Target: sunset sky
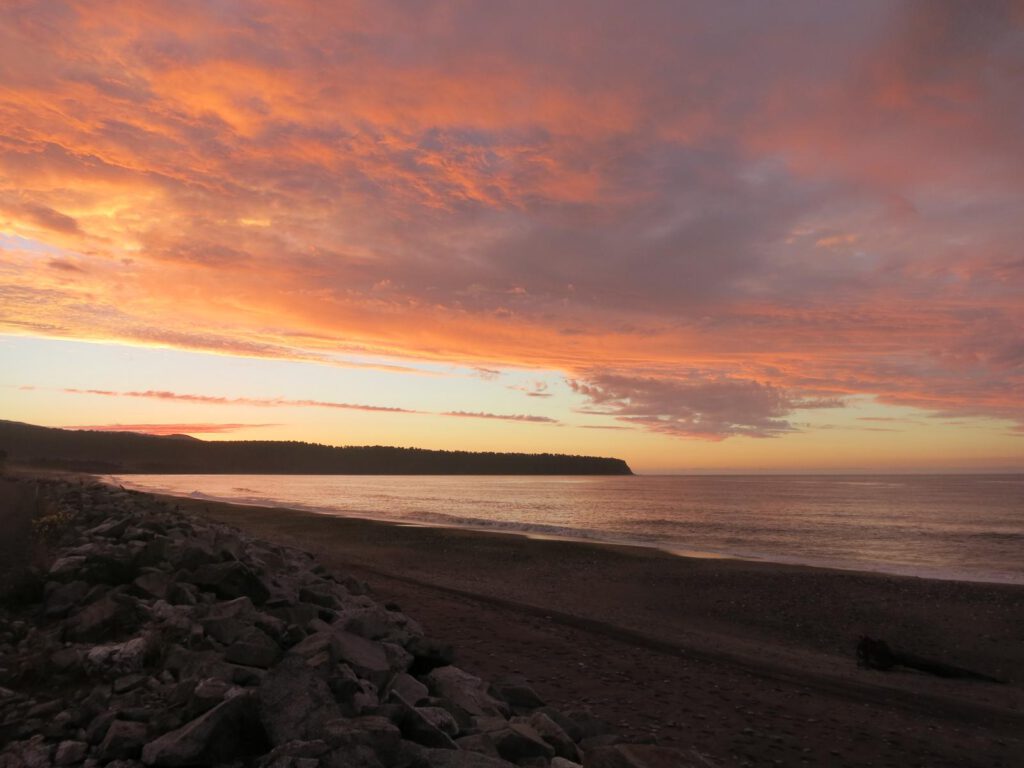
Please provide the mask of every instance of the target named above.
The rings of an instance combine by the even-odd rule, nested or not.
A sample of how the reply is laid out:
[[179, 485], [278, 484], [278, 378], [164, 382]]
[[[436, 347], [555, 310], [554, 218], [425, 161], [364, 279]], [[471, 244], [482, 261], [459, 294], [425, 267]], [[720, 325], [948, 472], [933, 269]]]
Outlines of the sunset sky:
[[0, 8], [0, 417], [44, 425], [187, 433], [206, 439], [282, 439], [478, 450], [546, 451], [619, 456], [639, 471], [1024, 470], [1024, 4], [1017, 2], [476, 2], [76, 2], [13, 0]]

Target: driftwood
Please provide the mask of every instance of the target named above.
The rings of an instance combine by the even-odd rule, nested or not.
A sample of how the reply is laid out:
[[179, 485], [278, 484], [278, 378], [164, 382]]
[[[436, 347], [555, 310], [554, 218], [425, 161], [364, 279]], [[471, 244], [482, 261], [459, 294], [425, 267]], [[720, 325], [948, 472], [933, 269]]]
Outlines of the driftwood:
[[863, 636], [859, 641], [856, 649], [858, 666], [884, 671], [889, 670], [896, 666], [901, 666], [947, 678], [969, 679], [1004, 684], [1005, 681], [982, 673], [904, 652], [891, 648], [886, 641]]

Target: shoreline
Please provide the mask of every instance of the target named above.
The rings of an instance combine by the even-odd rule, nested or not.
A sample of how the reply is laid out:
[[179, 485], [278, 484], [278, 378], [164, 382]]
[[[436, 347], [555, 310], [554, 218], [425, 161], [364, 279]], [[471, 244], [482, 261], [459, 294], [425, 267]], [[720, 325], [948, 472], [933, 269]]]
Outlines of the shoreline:
[[[606, 721], [627, 741], [677, 748], [716, 768], [762, 765], [848, 767], [922, 765], [964, 768], [1009, 768], [1024, 763], [1024, 587], [940, 581], [733, 560], [684, 558], [645, 548], [546, 540], [454, 529], [426, 528], [137, 492], [128, 493], [142, 509], [162, 501], [191, 516], [198, 526], [222, 522], [287, 557], [308, 551], [329, 570], [368, 584], [374, 600], [394, 611], [404, 611], [430, 635], [454, 646], [456, 665], [487, 681], [521, 675], [552, 708]], [[856, 667], [853, 650], [860, 633], [888, 640], [894, 647], [1005, 679], [1006, 684], [939, 678], [905, 669], [882, 672]]]
[[262, 502], [252, 499], [234, 499], [202, 493], [198, 496], [160, 491], [121, 482], [119, 476], [97, 476], [101, 481], [136, 491], [173, 499], [280, 510], [343, 519], [360, 520], [388, 525], [429, 529], [477, 532], [486, 535], [523, 537], [531, 540], [568, 542], [589, 545], [633, 548], [651, 550], [681, 558], [716, 560], [729, 560], [860, 574], [868, 574], [949, 582], [1016, 586], [1024, 588], [1024, 576], [995, 572], [982, 575], [936, 566], [906, 566], [852, 562], [842, 563], [817, 561], [813, 559], [767, 553], [741, 553], [680, 547], [670, 543], [647, 542], [628, 538], [603, 535], [601, 531], [593, 531], [594, 536], [566, 534], [514, 529], [510, 527], [462, 525], [387, 518], [368, 512], [358, 512], [268, 501]]
[[[1024, 643], [1018, 632], [1024, 624], [1024, 586], [935, 580], [740, 560], [685, 558], [646, 548], [526, 538], [519, 535], [405, 525], [163, 495], [187, 512], [238, 527], [256, 536], [309, 550], [327, 564], [359, 575], [382, 597], [407, 608], [432, 632], [452, 641], [473, 673], [496, 677], [513, 672], [525, 673], [543, 697], [560, 706], [578, 700], [634, 736], [652, 732], [661, 743], [687, 746], [739, 766], [740, 742], [769, 738], [757, 723], [772, 722], [781, 733], [796, 720], [806, 725], [789, 736], [797, 765], [807, 765], [798, 755], [817, 755], [810, 764], [865, 765], [903, 764], [908, 753], [931, 765], [1012, 765], [1024, 756], [1019, 734], [1024, 732]], [[854, 657], [855, 641], [863, 634], [887, 640], [895, 647], [1004, 678], [1007, 685], [979, 684], [903, 671], [881, 673], [857, 668]], [[823, 747], [838, 740], [844, 744], [839, 757]], [[714, 715], [722, 725], [693, 731]], [[571, 678], [567, 670], [585, 671], [590, 677]], [[827, 728], [816, 712], [830, 712]], [[646, 692], [663, 688], [652, 701]]]

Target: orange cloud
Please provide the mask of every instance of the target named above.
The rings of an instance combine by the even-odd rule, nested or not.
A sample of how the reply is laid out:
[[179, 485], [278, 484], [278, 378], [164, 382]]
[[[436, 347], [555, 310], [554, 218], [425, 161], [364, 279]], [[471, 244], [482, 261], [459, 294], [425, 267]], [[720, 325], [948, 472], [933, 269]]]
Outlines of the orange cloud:
[[934, 412], [1023, 421], [1021, 263], [1024, 139], [1019, 129], [1020, 14], [1010, 7], [947, 3], [830, 6], [796, 1], [784, 10], [652, 3], [626, 13], [615, 4], [571, 2], [545, 9], [543, 22], [518, 5], [416, 8], [357, 2], [342, 6], [269, 0], [226, 7], [125, 2], [59, 4], [28, 0], [6, 11], [0, 35], [0, 329], [11, 333], [139, 344], [335, 364], [345, 355], [389, 357], [406, 373], [422, 360], [494, 370], [508, 365], [559, 371], [586, 387], [578, 392], [643, 428], [691, 437], [785, 434], [800, 403], [862, 395]]

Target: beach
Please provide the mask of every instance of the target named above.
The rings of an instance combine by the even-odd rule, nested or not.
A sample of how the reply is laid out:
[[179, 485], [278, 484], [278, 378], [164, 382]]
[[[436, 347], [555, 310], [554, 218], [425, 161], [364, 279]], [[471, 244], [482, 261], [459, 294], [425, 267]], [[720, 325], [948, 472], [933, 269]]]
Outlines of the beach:
[[[455, 644], [459, 665], [488, 679], [515, 671], [525, 676], [544, 699], [559, 708], [584, 706], [634, 738], [695, 750], [716, 765], [1018, 766], [1024, 758], [1024, 687], [1024, 587], [923, 579], [726, 559], [680, 557], [653, 549], [611, 546], [444, 528], [399, 525], [290, 510], [165, 497], [184, 511], [235, 526], [253, 535], [313, 552], [322, 562], [367, 580], [378, 599], [396, 603], [434, 634]], [[900, 668], [885, 672], [857, 668], [854, 649], [861, 634], [886, 640], [892, 647], [1006, 680], [1005, 684], [942, 678]]]

